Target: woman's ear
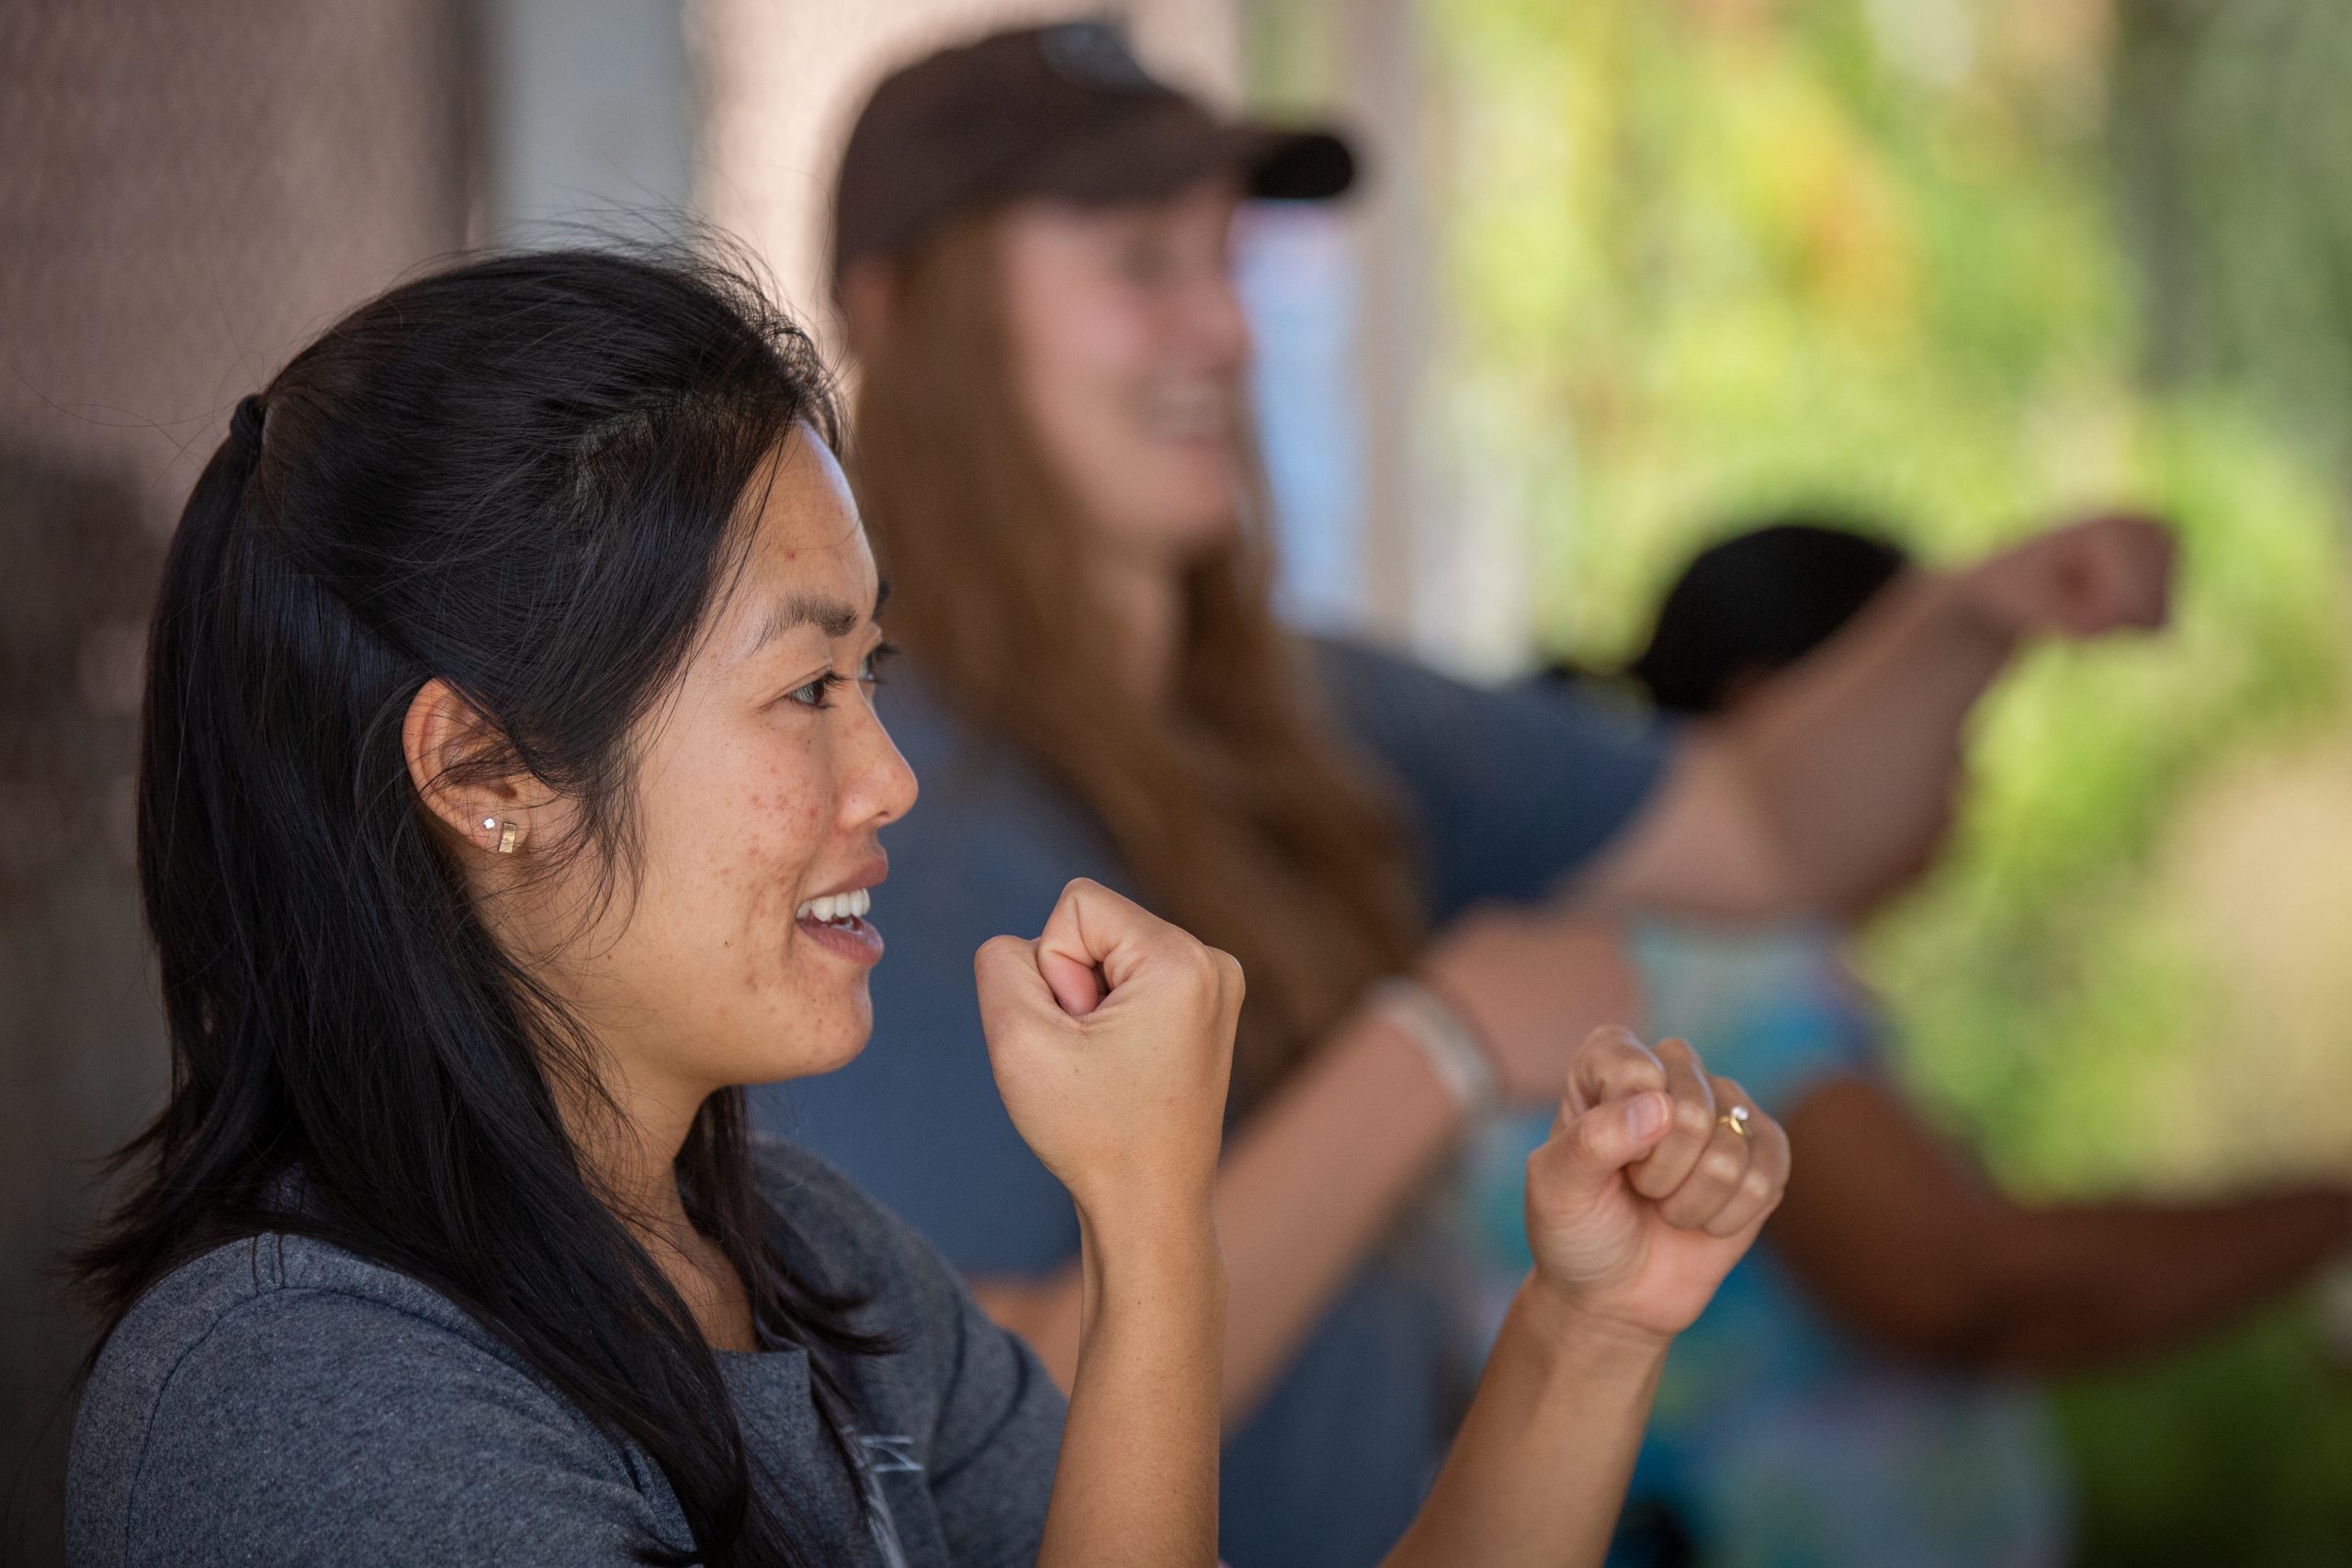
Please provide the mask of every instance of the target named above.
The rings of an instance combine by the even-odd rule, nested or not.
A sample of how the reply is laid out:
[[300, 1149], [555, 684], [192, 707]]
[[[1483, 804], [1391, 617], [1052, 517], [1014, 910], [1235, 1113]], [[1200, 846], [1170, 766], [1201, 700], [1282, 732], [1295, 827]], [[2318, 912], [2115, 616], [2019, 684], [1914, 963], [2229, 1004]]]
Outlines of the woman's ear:
[[531, 835], [531, 813], [515, 779], [503, 773], [483, 774], [478, 765], [497, 739], [476, 708], [442, 680], [426, 681], [407, 709], [401, 732], [405, 763], [415, 794], [447, 829], [486, 853], [514, 853]]

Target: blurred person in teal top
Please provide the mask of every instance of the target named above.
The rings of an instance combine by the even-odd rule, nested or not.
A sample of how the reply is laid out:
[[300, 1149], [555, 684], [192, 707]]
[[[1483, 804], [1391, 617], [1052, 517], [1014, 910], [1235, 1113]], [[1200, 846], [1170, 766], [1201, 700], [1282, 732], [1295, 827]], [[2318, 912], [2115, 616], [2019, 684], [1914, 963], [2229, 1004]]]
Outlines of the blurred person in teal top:
[[[1788, 1125], [1800, 1158], [1782, 1209], [1668, 1359], [1615, 1562], [1736, 1568], [2012, 1568], [2064, 1562], [2069, 1547], [2070, 1484], [2036, 1378], [2144, 1355], [2176, 1345], [2296, 1284], [2345, 1245], [2352, 1195], [2321, 1188], [2206, 1205], [2027, 1206], [2006, 1200], [1912, 1111], [1885, 1060], [1883, 1015], [1845, 960], [1846, 935], [1913, 886], [1939, 858], [1932, 852], [1856, 900], [1844, 919], [1740, 930], [1657, 919], [1635, 923], [1628, 940], [1655, 1033], [1704, 1041], [1710, 1065], [1735, 1077]], [[1699, 555], [1665, 600], [1650, 646], [1628, 672], [1662, 716], [1703, 719], [1735, 712], [1856, 619], [1910, 570], [1903, 552], [1870, 534], [1813, 519], [1787, 519], [1741, 534]], [[1528, 1116], [1496, 1124], [1471, 1148], [1455, 1217], [1470, 1259], [1458, 1305], [1474, 1340], [1486, 1335], [1495, 1292], [1525, 1275], [1526, 1244], [1515, 1238], [1521, 1167], [1549, 1124]], [[1964, 779], [1957, 749], [1950, 773], [1955, 797]]]

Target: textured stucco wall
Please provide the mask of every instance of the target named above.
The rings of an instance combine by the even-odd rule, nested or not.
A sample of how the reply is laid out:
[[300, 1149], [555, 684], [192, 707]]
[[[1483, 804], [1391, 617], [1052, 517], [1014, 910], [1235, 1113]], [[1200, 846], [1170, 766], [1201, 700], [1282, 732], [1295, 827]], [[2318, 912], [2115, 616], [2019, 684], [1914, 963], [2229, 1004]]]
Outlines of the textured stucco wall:
[[163, 538], [236, 398], [254, 389], [310, 331], [422, 262], [460, 245], [468, 231], [472, 49], [458, 0], [348, 0], [293, 6], [246, 0], [0, 0], [0, 1562], [54, 1561], [60, 1448], [70, 1418], [65, 1379], [85, 1335], [51, 1275], [61, 1245], [91, 1218], [96, 1158], [122, 1141], [158, 1101], [164, 1063], [130, 874], [128, 804], [141, 624]]

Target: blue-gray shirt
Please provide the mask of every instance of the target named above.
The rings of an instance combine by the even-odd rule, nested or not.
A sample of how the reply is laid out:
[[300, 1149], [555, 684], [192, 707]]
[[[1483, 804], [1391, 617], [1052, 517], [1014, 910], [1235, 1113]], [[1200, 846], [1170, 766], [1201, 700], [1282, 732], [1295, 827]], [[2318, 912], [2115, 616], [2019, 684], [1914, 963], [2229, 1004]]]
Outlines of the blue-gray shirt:
[[[820, 1149], [972, 1275], [1046, 1273], [1077, 1256], [1080, 1234], [1069, 1197], [1021, 1141], [993, 1089], [971, 978], [972, 953], [989, 936], [1038, 931], [1068, 879], [1083, 874], [1135, 897], [1139, 891], [1091, 813], [1019, 755], [967, 729], [926, 694], [919, 674], [893, 672], [880, 711], [922, 784], [917, 808], [885, 833], [892, 872], [875, 901], [889, 951], [873, 977], [876, 1036], [862, 1056], [830, 1077], [754, 1090], [753, 1110], [764, 1124]], [[1651, 792], [1669, 749], [1662, 736], [1576, 694], [1532, 688], [1493, 690], [1456, 682], [1403, 659], [1322, 642], [1312, 649], [1324, 698], [1347, 736], [1387, 780], [1406, 818], [1433, 926], [1482, 898], [1537, 898], [1615, 836]], [[1442, 1457], [1445, 1435], [1442, 1317], [1429, 1291], [1376, 1258], [1343, 1292], [1254, 1418], [1227, 1446], [1222, 1481], [1222, 1552], [1236, 1568], [1366, 1568], [1387, 1551], [1412, 1517]]]
[[[67, 1496], [69, 1560], [77, 1568], [338, 1568], [373, 1565], [621, 1568], [645, 1545], [692, 1546], [683, 1516], [661, 1472], [635, 1444], [603, 1432], [457, 1305], [413, 1279], [316, 1240], [272, 1234], [218, 1248], [177, 1269], [141, 1298], [110, 1337], [82, 1400], [74, 1435]], [[859, 1507], [862, 1485], [819, 1422], [804, 1352], [718, 1353], [755, 1481], [821, 1539], [804, 1542], [817, 1560], [873, 1568], [1029, 1568], [1040, 1541], [1064, 1414], [1063, 1401], [1026, 1348], [989, 1322], [934, 1249], [812, 1155], [770, 1143], [758, 1149], [761, 1189], [817, 1255], [801, 1266], [873, 1299], [860, 1327], [892, 1334], [896, 1348], [854, 1363], [856, 1436], [879, 1506]]]

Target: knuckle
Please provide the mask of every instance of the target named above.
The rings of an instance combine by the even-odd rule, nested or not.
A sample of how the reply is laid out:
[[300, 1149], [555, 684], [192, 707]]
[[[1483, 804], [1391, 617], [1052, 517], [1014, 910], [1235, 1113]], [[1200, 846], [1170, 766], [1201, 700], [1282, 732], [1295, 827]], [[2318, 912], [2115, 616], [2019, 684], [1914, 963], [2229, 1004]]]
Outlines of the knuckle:
[[1675, 1122], [1679, 1130], [1688, 1133], [1703, 1134], [1713, 1127], [1714, 1118], [1704, 1105], [1694, 1100], [1677, 1100], [1675, 1107]]
[[1740, 1161], [1734, 1156], [1724, 1151], [1717, 1150], [1709, 1153], [1702, 1161], [1702, 1171], [1704, 1176], [1713, 1181], [1728, 1184], [1739, 1179], [1741, 1172]]
[[1600, 1118], [1589, 1115], [1577, 1119], [1569, 1133], [1568, 1141], [1570, 1148], [1581, 1158], [1600, 1157], [1603, 1153]]
[[1177, 939], [1165, 944], [1160, 950], [1164, 961], [1183, 990], [1193, 997], [1204, 999], [1218, 997], [1224, 987], [1223, 971], [1213, 950], [1178, 931]]
[[1741, 1184], [1741, 1194], [1750, 1199], [1760, 1200], [1770, 1197], [1773, 1183], [1762, 1172], [1751, 1171]]
[[1246, 991], [1247, 978], [1242, 964], [1232, 954], [1220, 949], [1211, 948], [1211, 953], [1214, 965], [1221, 988], [1231, 993], [1237, 998]]

